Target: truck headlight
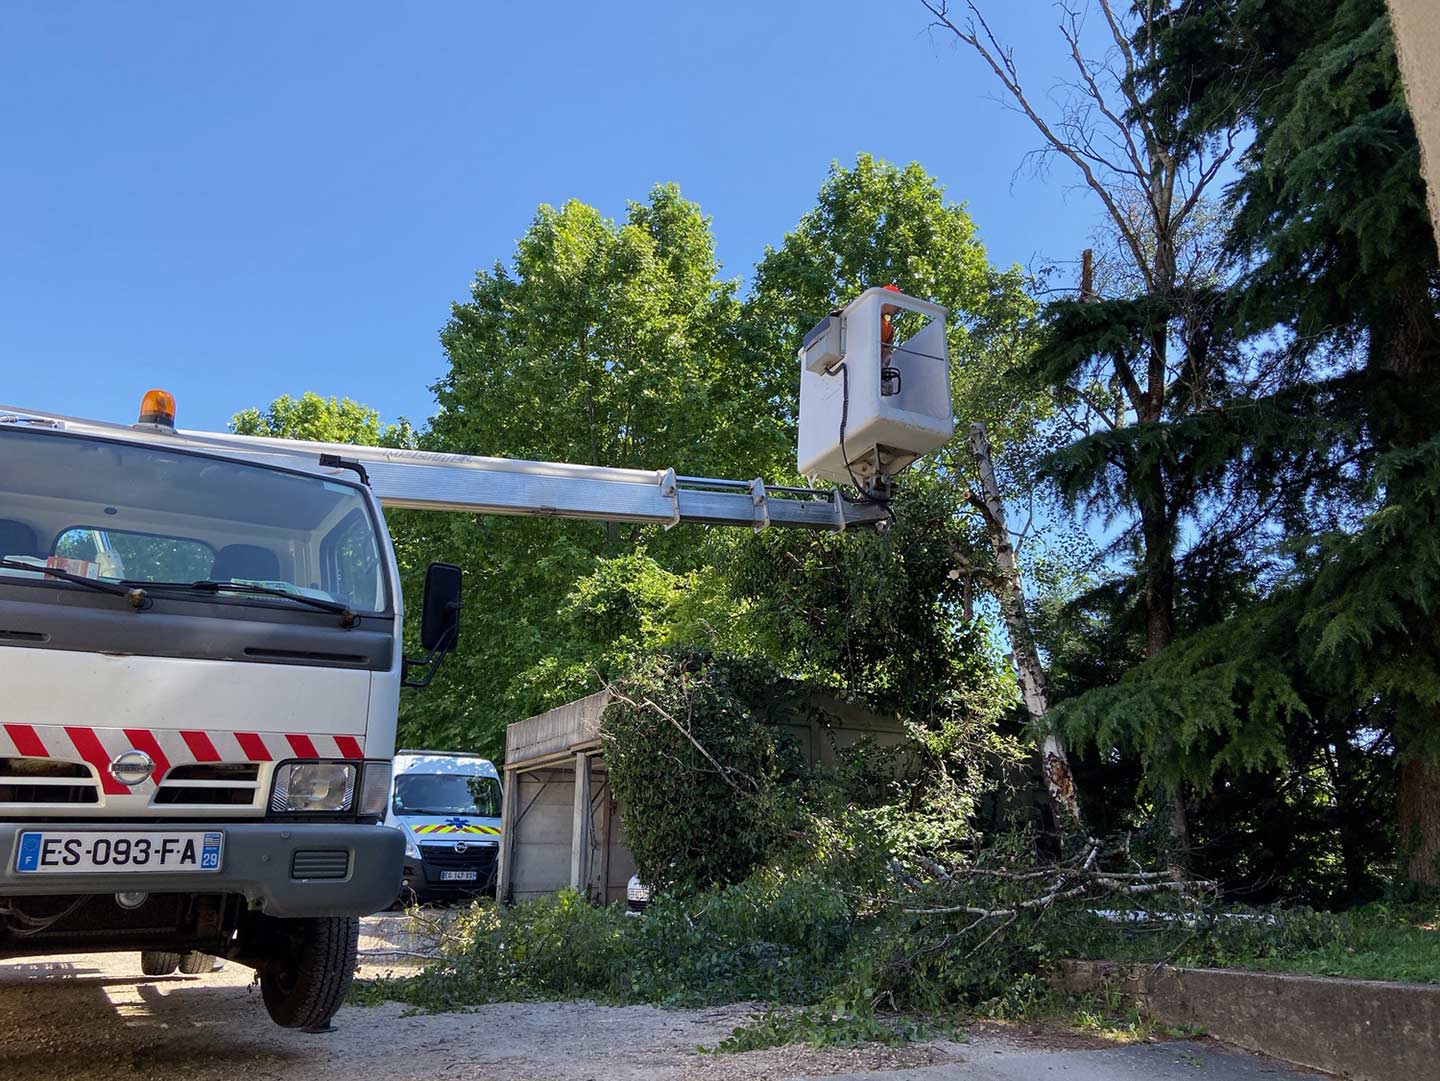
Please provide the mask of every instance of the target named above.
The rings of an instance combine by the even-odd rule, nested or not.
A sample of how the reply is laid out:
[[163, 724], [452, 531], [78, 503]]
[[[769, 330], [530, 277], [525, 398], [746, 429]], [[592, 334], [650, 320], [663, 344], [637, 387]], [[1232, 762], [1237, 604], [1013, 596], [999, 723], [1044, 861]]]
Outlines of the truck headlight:
[[336, 812], [349, 811], [353, 806], [357, 776], [357, 769], [354, 763], [332, 762], [291, 762], [277, 767], [269, 809], [275, 813]]
[[405, 837], [405, 855], [410, 858], [421, 861], [422, 857], [418, 844], [408, 830], [402, 830]]

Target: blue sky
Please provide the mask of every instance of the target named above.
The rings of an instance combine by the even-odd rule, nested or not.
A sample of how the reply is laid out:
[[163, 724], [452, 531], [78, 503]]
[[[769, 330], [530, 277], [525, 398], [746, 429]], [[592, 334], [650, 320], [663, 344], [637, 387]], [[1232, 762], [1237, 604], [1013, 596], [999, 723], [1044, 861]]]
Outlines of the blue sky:
[[[235, 410], [306, 390], [351, 397], [420, 423], [433, 409], [428, 387], [445, 368], [436, 334], [478, 268], [508, 257], [539, 203], [579, 198], [615, 216], [657, 182], [674, 180], [711, 215], [726, 274], [746, 276], [767, 243], [777, 244], [812, 202], [829, 164], [865, 151], [896, 161], [920, 160], [972, 214], [996, 263], [1074, 259], [1097, 215], [1062, 167], [1047, 179], [1015, 174], [1037, 137], [1021, 117], [1002, 108], [980, 61], [930, 31], [918, 0], [768, 2], [503, 5], [484, 3], [63, 4], [8, 2], [0, 18], [0, 402], [129, 421], [142, 391], [155, 384], [177, 393], [182, 427], [221, 427]], [[994, 26], [1014, 44], [1031, 89], [1045, 91], [1060, 73], [1054, 10], [1046, 0], [994, 0]]]

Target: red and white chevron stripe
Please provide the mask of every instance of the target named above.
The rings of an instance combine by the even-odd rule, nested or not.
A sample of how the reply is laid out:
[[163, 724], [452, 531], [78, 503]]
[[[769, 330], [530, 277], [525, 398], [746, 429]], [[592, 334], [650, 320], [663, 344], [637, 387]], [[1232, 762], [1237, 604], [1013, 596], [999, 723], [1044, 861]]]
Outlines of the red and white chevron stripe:
[[364, 736], [234, 731], [124, 729], [81, 726], [46, 726], [6, 723], [0, 725], [0, 757], [37, 757], [86, 762], [97, 770], [105, 794], [120, 795], [135, 791], [112, 778], [107, 767], [114, 757], [132, 749], [144, 752], [154, 761], [156, 768], [148, 784], [158, 784], [173, 766], [200, 763], [257, 763], [287, 759], [361, 759], [364, 755]]

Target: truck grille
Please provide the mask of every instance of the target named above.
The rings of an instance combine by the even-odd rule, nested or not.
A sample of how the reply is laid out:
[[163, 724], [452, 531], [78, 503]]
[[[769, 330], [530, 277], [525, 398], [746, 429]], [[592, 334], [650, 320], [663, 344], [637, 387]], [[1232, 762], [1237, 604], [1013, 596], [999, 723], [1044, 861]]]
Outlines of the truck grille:
[[40, 804], [94, 804], [99, 802], [98, 787], [91, 769], [83, 764], [43, 758], [10, 757], [0, 759], [0, 805], [11, 804], [27, 805]]
[[175, 766], [164, 776], [152, 799], [155, 805], [208, 807], [219, 806], [253, 806], [258, 796], [258, 766], [252, 763], [228, 764], [214, 763], [210, 764], [189, 764]]
[[349, 873], [350, 856], [348, 850], [301, 850], [293, 853], [291, 873], [293, 879], [344, 879]]

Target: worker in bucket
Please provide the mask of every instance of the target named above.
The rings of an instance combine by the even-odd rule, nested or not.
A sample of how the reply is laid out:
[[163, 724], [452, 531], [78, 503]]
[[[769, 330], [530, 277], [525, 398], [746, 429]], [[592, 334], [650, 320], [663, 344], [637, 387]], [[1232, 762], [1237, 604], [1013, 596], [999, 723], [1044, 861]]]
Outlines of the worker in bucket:
[[[880, 329], [881, 349], [881, 393], [885, 398], [899, 393], [901, 388], [901, 372], [890, 364], [894, 351], [895, 328], [893, 318], [900, 310], [898, 306], [886, 303], [881, 309]], [[897, 293], [901, 290], [894, 283], [883, 286], [885, 290]]]

